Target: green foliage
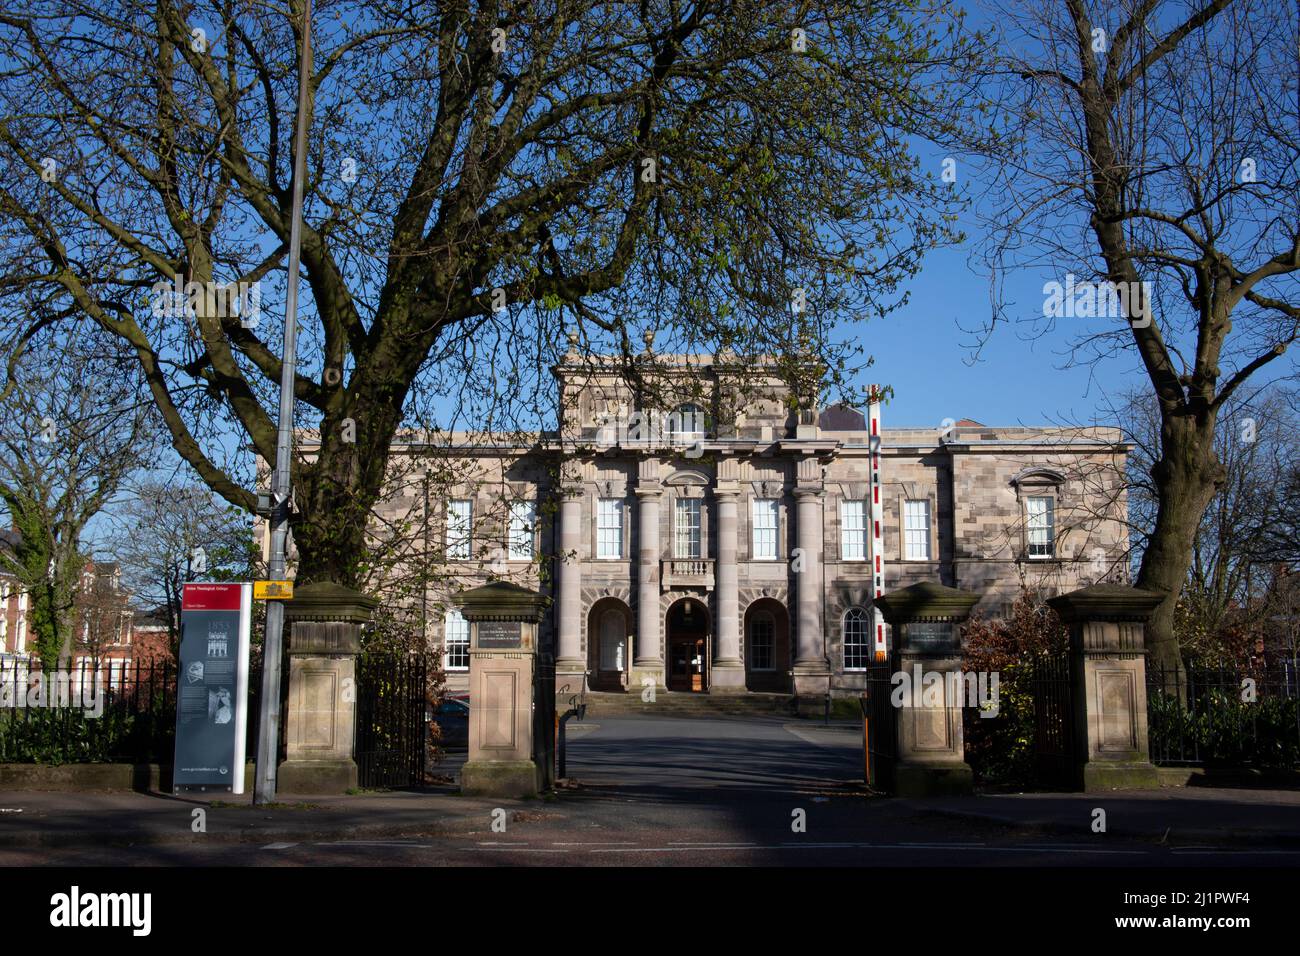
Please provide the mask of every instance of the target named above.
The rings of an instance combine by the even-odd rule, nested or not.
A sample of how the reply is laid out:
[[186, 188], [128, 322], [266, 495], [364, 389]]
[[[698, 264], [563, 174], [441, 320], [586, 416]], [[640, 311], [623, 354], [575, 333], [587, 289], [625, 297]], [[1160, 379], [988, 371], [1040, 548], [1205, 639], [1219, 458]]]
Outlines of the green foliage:
[[72, 763], [170, 763], [174, 752], [175, 706], [169, 695], [158, 694], [143, 709], [137, 710], [110, 701], [102, 715], [96, 718], [77, 708], [57, 708], [6, 709], [0, 712], [0, 762], [57, 765]]
[[1000, 679], [997, 717], [984, 717], [977, 711], [968, 708], [963, 711], [965, 752], [966, 759], [979, 781], [995, 785], [1022, 788], [1032, 786], [1036, 777], [1034, 742], [1034, 700], [1030, 685], [1031, 669], [1027, 664], [1013, 664], [1000, 671]]
[[1160, 763], [1163, 759], [1202, 763], [1208, 767], [1254, 768], [1261, 770], [1300, 770], [1300, 699], [1278, 695], [1266, 695], [1253, 702], [1242, 701], [1239, 695], [1215, 687], [1198, 695], [1195, 701], [1181, 703], [1177, 694], [1155, 691], [1150, 695], [1148, 714], [1153, 757]]
[[1056, 614], [1042, 602], [1038, 595], [1026, 590], [1022, 592], [1004, 618], [973, 618], [964, 628], [963, 670], [999, 674], [997, 716], [987, 717], [968, 707], [962, 712], [966, 759], [980, 782], [1003, 787], [1030, 788], [1038, 782], [1035, 754], [1035, 726], [1033, 661], [1065, 652], [1068, 634]]

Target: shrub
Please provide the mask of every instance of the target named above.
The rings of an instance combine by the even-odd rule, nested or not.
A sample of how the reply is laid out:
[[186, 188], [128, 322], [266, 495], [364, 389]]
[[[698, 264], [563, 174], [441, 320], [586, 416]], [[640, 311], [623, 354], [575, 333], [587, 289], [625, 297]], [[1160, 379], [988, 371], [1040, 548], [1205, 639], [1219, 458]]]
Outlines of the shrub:
[[965, 625], [963, 637], [963, 670], [999, 674], [998, 716], [986, 718], [973, 708], [962, 710], [966, 758], [979, 782], [1023, 789], [1037, 784], [1033, 660], [1064, 653], [1069, 643], [1066, 629], [1053, 610], [1045, 605], [1036, 593], [1023, 589], [1005, 618], [974, 617]]

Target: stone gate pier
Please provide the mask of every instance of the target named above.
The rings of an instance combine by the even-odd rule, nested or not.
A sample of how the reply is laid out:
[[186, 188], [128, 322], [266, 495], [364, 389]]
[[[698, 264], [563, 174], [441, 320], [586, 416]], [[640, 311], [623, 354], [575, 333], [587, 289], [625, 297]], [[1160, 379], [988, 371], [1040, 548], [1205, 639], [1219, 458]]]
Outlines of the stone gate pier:
[[358, 786], [358, 772], [354, 757], [356, 714], [356, 662], [363, 628], [370, 620], [379, 600], [335, 583], [321, 582], [300, 586], [284, 609], [288, 627], [289, 682], [286, 721], [286, 759], [277, 770], [277, 790], [288, 793], [338, 794]]
[[[933, 582], [923, 582], [879, 596], [874, 602], [893, 629], [891, 708], [878, 707], [876, 712], [888, 714], [888, 725], [875, 732], [893, 735], [893, 745], [875, 762], [876, 783], [885, 791], [898, 796], [922, 796], [972, 793], [973, 773], [964, 755], [961, 666], [962, 649], [958, 625], [967, 619], [980, 596]], [[884, 693], [884, 688], [876, 687], [872, 693]]]
[[1144, 625], [1165, 595], [1118, 584], [1097, 584], [1047, 600], [1069, 629], [1071, 686], [1074, 733], [1075, 784], [1086, 792], [1123, 788], [1158, 788], [1158, 774], [1149, 757], [1147, 697], [1145, 666]]
[[465, 794], [522, 798], [536, 796], [548, 783], [550, 768], [544, 765], [547, 752], [545, 735], [554, 732], [548, 721], [538, 721], [535, 706], [538, 702], [538, 628], [548, 601], [542, 595], [506, 581], [495, 581], [459, 594], [454, 598], [470, 628], [470, 710], [468, 759], [461, 771], [461, 790]]

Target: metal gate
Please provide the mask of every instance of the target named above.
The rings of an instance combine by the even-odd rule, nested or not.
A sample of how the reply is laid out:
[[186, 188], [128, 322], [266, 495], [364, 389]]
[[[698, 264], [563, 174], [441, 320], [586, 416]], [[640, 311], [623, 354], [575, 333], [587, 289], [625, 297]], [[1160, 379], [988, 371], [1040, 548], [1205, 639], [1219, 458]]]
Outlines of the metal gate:
[[357, 657], [356, 761], [360, 786], [366, 788], [397, 788], [417, 786], [424, 782], [430, 713], [428, 697], [428, 660], [425, 654], [373, 653]]
[[1075, 768], [1074, 754], [1075, 738], [1070, 658], [1068, 652], [1037, 653], [1030, 661], [1030, 682], [1033, 701], [1035, 768], [1042, 784], [1050, 787], [1073, 788]]
[[891, 700], [893, 688], [892, 667], [889, 663], [874, 662], [867, 667], [867, 684], [861, 705], [866, 726], [866, 775], [870, 784], [877, 789], [885, 789], [891, 786], [893, 761], [896, 757], [896, 729], [897, 711]]
[[549, 649], [544, 647], [537, 657], [534, 689], [533, 726], [534, 742], [534, 760], [541, 773], [540, 787], [549, 790], [554, 784], [556, 773], [556, 742], [557, 718], [554, 658]]

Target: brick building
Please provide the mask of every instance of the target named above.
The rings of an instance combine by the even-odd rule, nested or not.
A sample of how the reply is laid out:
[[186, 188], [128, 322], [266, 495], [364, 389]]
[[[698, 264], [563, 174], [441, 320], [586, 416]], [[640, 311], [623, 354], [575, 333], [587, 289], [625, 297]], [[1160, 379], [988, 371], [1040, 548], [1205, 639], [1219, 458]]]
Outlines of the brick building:
[[[122, 585], [120, 568], [116, 563], [87, 561], [75, 599], [72, 623], [74, 638], [71, 667], [72, 671], [91, 670], [97, 665], [115, 687], [124, 681], [122, 677], [135, 663], [146, 664], [168, 660], [171, 656], [167, 626], [161, 619], [132, 607], [130, 593]], [[0, 660], [24, 664], [35, 654], [30, 623], [31, 598], [15, 577], [0, 572]], [[9, 531], [10, 539], [17, 532]]]

